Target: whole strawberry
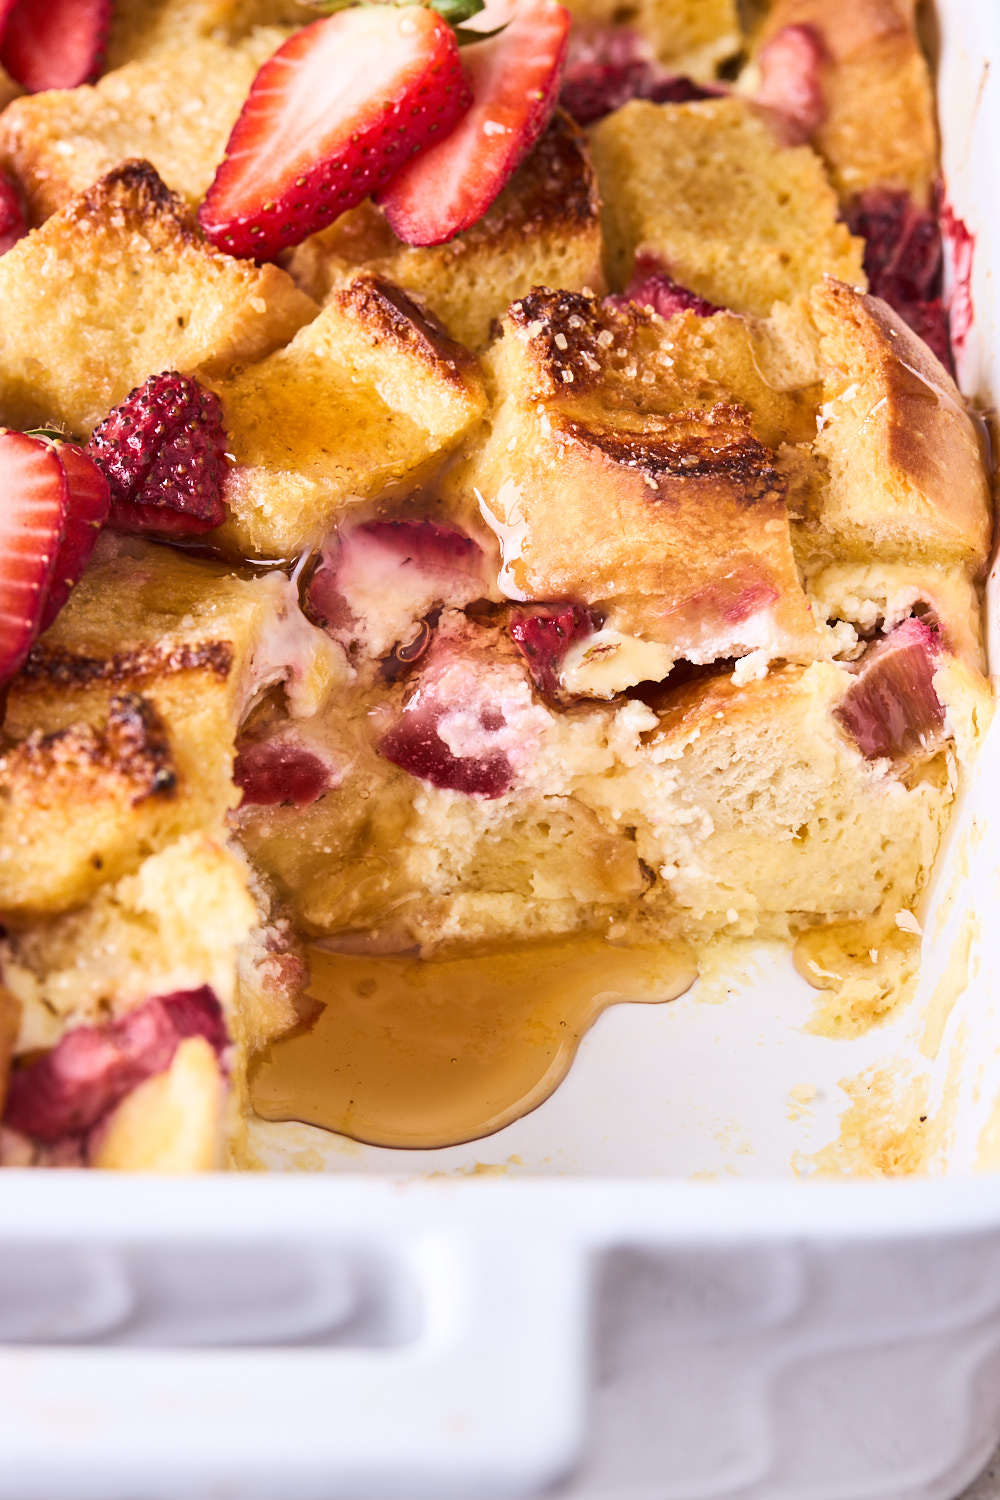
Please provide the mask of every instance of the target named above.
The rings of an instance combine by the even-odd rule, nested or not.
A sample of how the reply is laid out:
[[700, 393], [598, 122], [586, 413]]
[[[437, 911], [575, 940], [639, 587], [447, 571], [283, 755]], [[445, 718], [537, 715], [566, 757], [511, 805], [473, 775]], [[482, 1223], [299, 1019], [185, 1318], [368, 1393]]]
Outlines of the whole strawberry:
[[107, 477], [111, 492], [110, 525], [118, 530], [172, 539], [200, 535], [219, 525], [224, 517], [222, 493], [226, 472], [226, 438], [219, 399], [193, 380], [174, 371], [151, 376], [96, 428], [86, 450]]

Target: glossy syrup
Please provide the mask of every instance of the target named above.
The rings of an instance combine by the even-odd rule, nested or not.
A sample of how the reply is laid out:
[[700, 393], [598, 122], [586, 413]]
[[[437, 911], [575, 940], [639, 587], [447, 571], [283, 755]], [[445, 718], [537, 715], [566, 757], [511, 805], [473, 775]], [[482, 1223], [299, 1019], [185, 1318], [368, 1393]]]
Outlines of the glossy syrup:
[[541, 1104], [565, 1077], [583, 1035], [608, 1005], [624, 1001], [660, 1002], [676, 998], [692, 984], [696, 970], [689, 950], [665, 945], [619, 948], [597, 938], [578, 938], [438, 961], [336, 954], [314, 947], [309, 995], [323, 1005], [315, 1021], [274, 1041], [253, 1061], [250, 1073], [251, 1100], [257, 1114], [270, 1121], [304, 1121], [373, 1145], [400, 1148], [436, 1148], [474, 1140], [493, 1133]]

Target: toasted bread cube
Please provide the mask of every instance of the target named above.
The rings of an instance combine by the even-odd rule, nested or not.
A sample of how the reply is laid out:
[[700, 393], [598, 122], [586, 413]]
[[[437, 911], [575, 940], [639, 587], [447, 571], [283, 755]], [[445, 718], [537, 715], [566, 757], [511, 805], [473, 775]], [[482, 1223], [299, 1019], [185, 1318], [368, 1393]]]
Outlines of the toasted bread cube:
[[0, 419], [19, 428], [54, 421], [65, 424], [75, 437], [86, 437], [102, 417], [151, 374], [174, 368], [184, 373], [227, 370], [240, 361], [259, 358], [288, 339], [315, 314], [315, 306], [279, 268], [235, 260], [205, 244], [187, 211], [146, 162], [128, 162], [114, 171], [0, 257]]
[[257, 909], [248, 889], [249, 871], [245, 863], [216, 839], [194, 832], [146, 859], [134, 873], [101, 888], [89, 902], [73, 911], [8, 932], [1, 949], [5, 982], [23, 1008], [18, 1048], [22, 1053], [54, 1045], [69, 1025], [94, 1024], [122, 1014], [152, 997], [211, 986], [227, 1013], [235, 995], [238, 950], [257, 921]]
[[677, 105], [633, 101], [592, 127], [591, 142], [603, 203], [609, 280], [618, 287], [628, 284], [637, 252], [654, 255], [677, 282], [722, 307], [766, 317], [774, 304], [807, 292], [827, 272], [849, 282], [864, 283], [862, 241], [853, 238], [838, 218], [838, 203], [820, 160], [809, 147], [790, 148], [780, 143], [769, 124], [746, 102], [734, 98]]
[[218, 832], [241, 796], [232, 781], [235, 735], [244, 708], [259, 689], [288, 676], [293, 703], [330, 687], [338, 649], [299, 616], [294, 591], [284, 577], [248, 580], [227, 576], [225, 569], [150, 543], [116, 542], [109, 536], [68, 603], [11, 686], [5, 730], [15, 743], [0, 760], [0, 909], [9, 921], [65, 910], [88, 899], [100, 885], [136, 868], [149, 853], [193, 829]]
[[649, 43], [660, 61], [674, 71], [699, 79], [713, 78], [719, 64], [739, 51], [742, 39], [736, 0], [635, 0], [624, 6], [617, 0], [569, 0], [568, 7], [576, 22], [604, 25], [625, 25], [638, 31]]
[[812, 546], [842, 558], [893, 560], [915, 564], [960, 565], [976, 577], [985, 566], [991, 533], [990, 498], [982, 438], [954, 383], [927, 347], [885, 303], [829, 280], [815, 290], [812, 303], [825, 368], [823, 425], [814, 447], [829, 469]]
[[19, 100], [0, 116], [0, 162], [16, 177], [24, 196], [30, 222], [36, 226], [129, 157], [147, 159], [167, 185], [194, 207], [203, 197], [223, 157], [229, 134], [248, 94], [257, 69], [282, 42], [283, 34], [274, 30], [260, 31], [235, 48], [207, 39], [194, 39], [185, 47], [147, 61], [134, 62], [104, 76], [95, 86], [48, 91]]
[[101, 1129], [89, 1164], [102, 1169], [178, 1174], [212, 1170], [223, 1165], [223, 1140], [225, 1085], [213, 1048], [203, 1037], [195, 1036], [181, 1042], [167, 1071], [151, 1077], [128, 1094]]
[[416, 482], [459, 443], [484, 414], [485, 396], [476, 359], [425, 317], [402, 292], [370, 276], [362, 276], [330, 299], [320, 316], [280, 352], [214, 386], [222, 401], [235, 467], [230, 470], [225, 496], [230, 516], [220, 532], [244, 553], [288, 558], [322, 539], [346, 506]]
[[133, 61], [183, 50], [205, 37], [229, 43], [244, 38], [257, 27], [293, 27], [305, 25], [316, 18], [316, 12], [298, 0], [116, 0], [105, 61], [106, 70], [111, 71]]
[[[498, 400], [489, 437], [464, 480], [471, 485], [503, 548], [500, 589], [511, 599], [573, 600], [603, 613], [607, 628], [594, 640], [605, 663], [612, 646], [621, 675], [603, 683], [601, 696], [647, 677], [658, 681], [680, 657], [699, 662], [756, 651], [809, 660], [826, 650], [801, 587], [792, 553], [786, 497], [788, 482], [775, 450], [783, 438], [809, 433], [811, 406], [769, 388], [759, 374], [747, 321], [725, 313], [704, 320], [688, 312], [667, 322], [635, 307], [620, 313], [579, 295], [537, 291], [512, 307], [493, 361]], [[637, 636], [664, 649], [636, 657], [621, 634]], [[587, 690], [581, 676], [571, 690]]]
[[909, 191], [921, 206], [930, 206], [938, 169], [933, 85], [915, 26], [916, 0], [773, 0], [762, 34], [763, 43], [786, 25], [806, 25], [820, 35], [825, 56], [821, 76], [827, 114], [812, 139], [828, 164], [836, 189], [847, 200], [870, 187], [882, 185]]
[[380, 210], [369, 200], [296, 248], [287, 264], [292, 276], [312, 297], [321, 302], [363, 269], [397, 284], [430, 311], [457, 341], [477, 350], [485, 346], [510, 304], [537, 283], [574, 290], [602, 288], [602, 243], [596, 183], [582, 132], [560, 112], [498, 199], [474, 227], [438, 248], [412, 248], [397, 241]]

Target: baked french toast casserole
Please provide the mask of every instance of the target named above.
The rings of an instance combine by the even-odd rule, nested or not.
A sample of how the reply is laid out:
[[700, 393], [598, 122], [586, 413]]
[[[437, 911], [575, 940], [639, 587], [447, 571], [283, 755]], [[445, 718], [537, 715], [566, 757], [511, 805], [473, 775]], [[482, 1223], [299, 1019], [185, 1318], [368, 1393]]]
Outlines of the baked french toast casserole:
[[772, 0], [737, 14], [735, 0], [459, 0], [311, 8], [294, 0], [16, 0], [0, 9], [0, 666], [5, 702], [0, 763], [0, 1083], [3, 1163], [187, 1170], [239, 1163], [253, 1058], [316, 1020], [309, 965], [316, 953], [424, 963], [572, 943], [697, 956], [727, 938], [788, 939], [844, 1030], [873, 1023], [904, 996], [918, 966], [921, 901], [950, 812], [992, 711], [979, 616], [992, 525], [986, 433], [956, 388], [942, 281], [941, 201], [933, 91], [911, 0]]

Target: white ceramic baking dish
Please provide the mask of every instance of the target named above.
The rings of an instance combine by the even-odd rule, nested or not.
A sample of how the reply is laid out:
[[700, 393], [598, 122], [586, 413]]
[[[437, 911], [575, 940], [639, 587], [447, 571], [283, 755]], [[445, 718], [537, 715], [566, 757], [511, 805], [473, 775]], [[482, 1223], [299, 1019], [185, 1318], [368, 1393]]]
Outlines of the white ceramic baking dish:
[[[10, 1500], [474, 1500], [546, 1494], [588, 1500], [953, 1500], [987, 1460], [1000, 1428], [1000, 921], [1000, 723], [968, 788], [924, 917], [927, 945], [920, 993], [898, 1018], [855, 1041], [835, 1041], [805, 1029], [817, 1001], [781, 952], [756, 951], [729, 982], [707, 982], [670, 1006], [617, 1006], [587, 1036], [568, 1081], [534, 1114], [474, 1146], [408, 1154], [360, 1147], [302, 1126], [262, 1126], [254, 1146], [272, 1174], [157, 1181], [92, 1173], [6, 1172], [0, 1178], [0, 1496]], [[1000, 147], [1000, 2], [937, 0], [946, 198], [975, 236], [971, 289], [975, 318], [958, 360], [963, 388], [986, 402], [1000, 389], [995, 313], [1000, 234], [994, 167]], [[808, 1180], [817, 1152], [838, 1138], [847, 1081], [878, 1073], [889, 1110], [924, 1085], [932, 1146], [923, 1180]], [[1000, 662], [999, 580], [992, 579], [991, 661]]]

